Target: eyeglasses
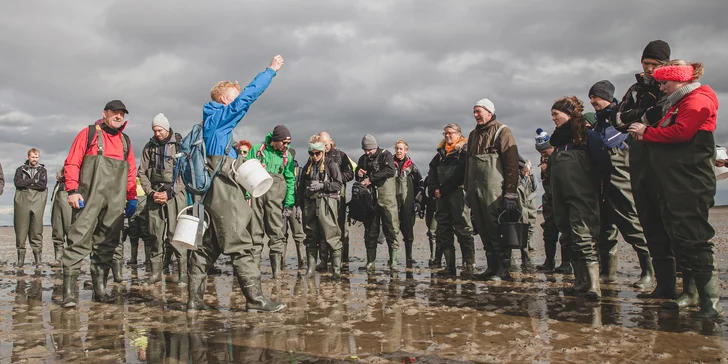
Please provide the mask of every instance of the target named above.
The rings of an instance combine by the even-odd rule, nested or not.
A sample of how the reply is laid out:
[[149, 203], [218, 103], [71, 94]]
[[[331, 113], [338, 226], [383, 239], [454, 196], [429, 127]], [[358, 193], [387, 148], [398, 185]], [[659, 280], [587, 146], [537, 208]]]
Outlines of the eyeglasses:
[[240, 150], [240, 154], [245, 155], [247, 155], [249, 151], [247, 150]]
[[452, 132], [443, 132], [442, 135], [444, 136], [453, 135], [457, 135], [458, 133], [454, 131], [450, 131]]
[[320, 151], [310, 151], [308, 152], [310, 156], [317, 156], [322, 154], [322, 152]]
[[291, 143], [291, 141], [282, 141], [281, 143], [284, 145], [290, 145]]

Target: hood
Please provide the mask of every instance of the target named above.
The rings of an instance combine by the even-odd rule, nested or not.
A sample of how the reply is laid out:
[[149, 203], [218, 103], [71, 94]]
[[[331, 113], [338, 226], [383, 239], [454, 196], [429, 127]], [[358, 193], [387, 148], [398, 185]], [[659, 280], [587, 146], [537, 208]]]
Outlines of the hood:
[[216, 112], [220, 109], [221, 109], [226, 106], [225, 105], [214, 101], [210, 101], [203, 106], [203, 120], [205, 120]]
[[697, 89], [692, 92], [698, 95], [700, 95], [706, 98], [715, 105], [716, 111], [719, 107], [719, 102], [717, 96], [715, 92], [710, 86], [706, 85], [702, 85]]
[[271, 131], [270, 134], [269, 132], [265, 138], [265, 144], [269, 146], [272, 141], [273, 134]]
[[[461, 136], [460, 140], [456, 142], [455, 147], [455, 151], [460, 151], [465, 144], [467, 144], [467, 138]], [[445, 147], [446, 143], [445, 139], [442, 139], [440, 143], [438, 145], [436, 149], [441, 149]]]

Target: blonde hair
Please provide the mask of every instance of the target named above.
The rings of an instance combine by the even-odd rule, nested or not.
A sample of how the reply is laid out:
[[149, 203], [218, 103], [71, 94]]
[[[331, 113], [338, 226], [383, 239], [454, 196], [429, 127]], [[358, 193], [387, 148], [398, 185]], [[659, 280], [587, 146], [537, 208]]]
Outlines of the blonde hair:
[[451, 129], [455, 130], [458, 134], [462, 135], [462, 132], [460, 126], [457, 124], [451, 123], [444, 126], [443, 130], [447, 129]]
[[[323, 143], [323, 139], [320, 134], [316, 134], [311, 136], [309, 140], [309, 144], [319, 143]], [[325, 162], [325, 152], [322, 152], [322, 158], [321, 163], [319, 168], [319, 172], [322, 173], [324, 172]], [[309, 163], [306, 172], [307, 175], [310, 175], [311, 167], [311, 163]], [[313, 156], [309, 156], [309, 160], [313, 162]]]
[[33, 153], [38, 154], [40, 157], [40, 153], [39, 149], [35, 148], [30, 148], [32, 149], [28, 150], [27, 156], [30, 156], [32, 152]]
[[406, 150], [410, 149], [409, 148], [408, 143], [402, 139], [400, 139], [396, 141], [394, 145], [396, 150], [396, 146], [399, 144], [403, 144], [404, 145]]
[[212, 101], [219, 102], [222, 96], [226, 93], [229, 88], [233, 88], [239, 91], [241, 90], [240, 86], [237, 81], [233, 82], [229, 81], [220, 81], [211, 89], [210, 94]]
[[675, 60], [671, 60], [663, 64], [663, 66], [691, 66], [693, 69], [693, 77], [692, 82], [698, 81], [700, 77], [704, 74], [704, 67], [702, 63], [698, 62], [693, 62], [677, 59]]

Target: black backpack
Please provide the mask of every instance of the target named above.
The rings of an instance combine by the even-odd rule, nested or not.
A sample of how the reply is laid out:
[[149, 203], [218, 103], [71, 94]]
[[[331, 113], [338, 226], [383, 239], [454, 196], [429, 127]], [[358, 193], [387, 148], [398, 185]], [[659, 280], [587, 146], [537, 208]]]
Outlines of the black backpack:
[[591, 162], [594, 173], [597, 178], [605, 183], [609, 181], [611, 176], [612, 168], [611, 156], [609, 150], [603, 141], [601, 136], [593, 130], [588, 130], [586, 148], [587, 154]]
[[376, 207], [376, 199], [375, 192], [371, 189], [364, 186], [359, 182], [353, 182], [351, 199], [347, 205], [349, 209], [349, 218], [356, 221], [363, 222], [374, 215]]

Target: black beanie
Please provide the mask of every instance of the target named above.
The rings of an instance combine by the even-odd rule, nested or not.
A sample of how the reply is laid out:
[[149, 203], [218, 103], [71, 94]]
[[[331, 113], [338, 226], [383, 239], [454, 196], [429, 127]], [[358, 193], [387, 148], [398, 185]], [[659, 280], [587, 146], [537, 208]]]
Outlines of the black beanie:
[[644, 50], [642, 55], [642, 59], [648, 58], [658, 60], [656, 61], [666, 62], [670, 60], [671, 51], [668, 43], [662, 40], [655, 40], [648, 43]]
[[282, 141], [291, 138], [291, 134], [289, 130], [286, 126], [282, 125], [278, 125], [273, 129], [272, 136], [272, 141]]
[[589, 97], [594, 96], [598, 97], [602, 99], [610, 102], [614, 99], [614, 95], [615, 87], [610, 81], [606, 80], [602, 80], [595, 83], [590, 89], [588, 95]]

